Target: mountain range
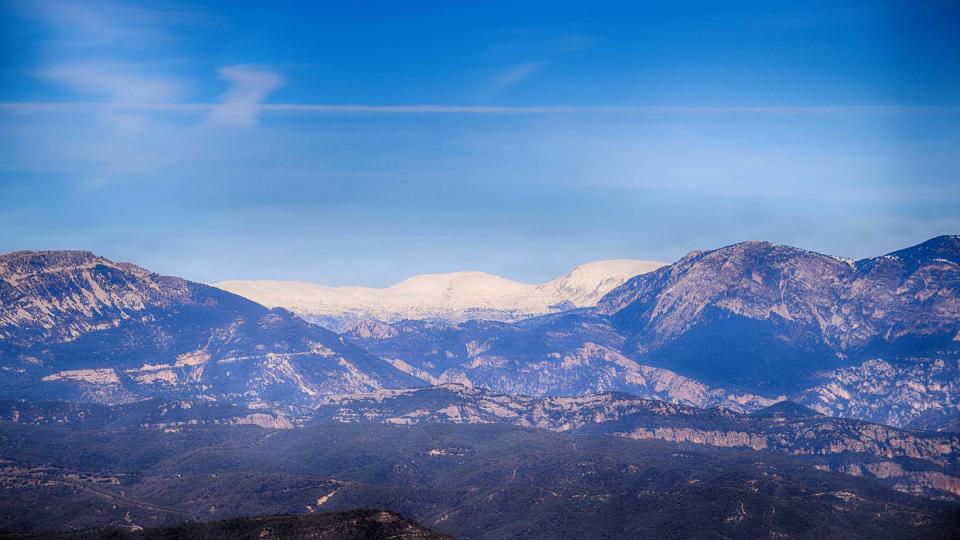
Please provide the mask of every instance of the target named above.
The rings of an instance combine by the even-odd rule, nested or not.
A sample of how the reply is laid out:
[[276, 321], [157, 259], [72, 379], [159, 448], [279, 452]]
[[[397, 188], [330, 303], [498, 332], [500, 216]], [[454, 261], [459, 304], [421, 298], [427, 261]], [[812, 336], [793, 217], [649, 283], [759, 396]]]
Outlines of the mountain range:
[[511, 324], [473, 321], [454, 325], [407, 321], [392, 324], [369, 322], [352, 325], [344, 334], [349, 340], [428, 383], [456, 382], [486, 387], [499, 392], [538, 395], [574, 395], [616, 390], [697, 406], [723, 405], [732, 408], [753, 409], [787, 397], [827, 414], [848, 415], [897, 426], [935, 429], [956, 424], [960, 408], [960, 236], [945, 236], [881, 257], [853, 261], [763, 242], [747, 242], [707, 252], [694, 252], [673, 264], [633, 278], [604, 296], [595, 308], [543, 316]]
[[[879, 257], [851, 260], [764, 242], [747, 242], [691, 254], [670, 265], [632, 261], [592, 263], [542, 285], [523, 285], [480, 273], [419, 276], [387, 289], [350, 291], [312, 286], [299, 298], [297, 286], [282, 284], [259, 290], [290, 308], [265, 305], [223, 289], [168, 276], [82, 251], [31, 251], [0, 254], [0, 429], [7, 431], [0, 478], [34, 496], [38, 485], [79, 485], [57, 472], [57, 452], [26, 458], [19, 440], [36, 436], [52, 444], [61, 428], [88, 432], [105, 441], [135, 434], [162, 446], [152, 433], [184, 433], [186, 448], [243, 429], [321, 434], [345, 423], [386, 437], [391, 426], [421, 437], [434, 426], [486, 425], [508, 439], [531, 430], [587, 439], [602, 447], [643, 444], [708, 447], [732, 459], [769, 461], [783, 455], [801, 465], [778, 465], [772, 474], [809, 474], [808, 470], [862, 479], [872, 487], [840, 490], [864, 501], [846, 509], [866, 524], [879, 522], [873, 505], [903, 504], [918, 516], [917, 527], [933, 524], [933, 510], [886, 492], [960, 501], [960, 236], [943, 236]], [[449, 517], [456, 509], [438, 501], [402, 505], [378, 484], [355, 491], [354, 508], [390, 501], [436, 530], [482, 538], [489, 524]], [[198, 510], [158, 510], [159, 492], [131, 483], [124, 491], [141, 493], [134, 512], [144, 524], [169, 525]], [[390, 454], [377, 453], [373, 464], [427, 482], [438, 472]], [[470, 430], [463, 445], [438, 446], [433, 457], [462, 459], [475, 440]], [[79, 513], [56, 523], [122, 524], [115, 512], [104, 508], [101, 521]], [[739, 521], [752, 519], [722, 505], [726, 532], [735, 537]], [[782, 514], [766, 516], [756, 534], [770, 534], [787, 525]], [[706, 493], [670, 484], [691, 505], [705, 504]], [[285, 512], [297, 508], [286, 490], [270, 511]], [[230, 499], [231, 512], [209, 512], [209, 518], [232, 517], [249, 505]], [[788, 497], [778, 490], [759, 503], [778, 508]], [[172, 469], [163, 468], [156, 481], [170, 490]], [[485, 513], [491, 504], [470, 498], [469, 507]], [[461, 488], [474, 489], [480, 479], [467, 475]], [[380, 444], [358, 435], [357, 448]], [[823, 497], [815, 488], [797, 497]], [[347, 461], [334, 469], [348, 475]], [[68, 500], [85, 500], [80, 490]], [[576, 486], [591, 482], [577, 475]], [[704, 471], [701, 461], [688, 470]]]
[[746, 412], [788, 397], [828, 414], [841, 414], [904, 427], [938, 428], [955, 424], [960, 400], [957, 390], [960, 350], [960, 236], [945, 236], [881, 257], [852, 261], [763, 242], [747, 242], [707, 252], [693, 252], [674, 264], [637, 275], [606, 293], [593, 308], [578, 308], [512, 322], [473, 320], [460, 322], [403, 320], [392, 323], [365, 319], [346, 324], [341, 335], [304, 321], [285, 309], [266, 307], [214, 287], [154, 274], [129, 263], [115, 263], [87, 252], [17, 252], [0, 256], [0, 361], [5, 374], [0, 390], [5, 397], [89, 399], [109, 404], [153, 397], [209, 397], [238, 400], [277, 410], [313, 403], [326, 395], [452, 383], [523, 395], [581, 395], [607, 391], [621, 391], [699, 407], [722, 406]]

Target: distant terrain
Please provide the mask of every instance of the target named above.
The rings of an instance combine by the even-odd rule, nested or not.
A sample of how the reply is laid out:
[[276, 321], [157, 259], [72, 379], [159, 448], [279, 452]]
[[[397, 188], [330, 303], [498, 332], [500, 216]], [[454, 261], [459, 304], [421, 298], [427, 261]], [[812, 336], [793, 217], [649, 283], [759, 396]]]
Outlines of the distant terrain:
[[534, 316], [593, 306], [607, 293], [634, 276], [665, 266], [664, 262], [635, 260], [604, 260], [578, 266], [569, 273], [542, 284], [525, 284], [482, 272], [463, 272], [417, 275], [386, 288], [352, 287], [332, 287], [302, 282], [258, 280], [234, 280], [217, 283], [217, 287], [250, 299], [266, 306], [286, 308], [307, 320], [319, 323], [338, 331], [355, 322], [371, 319], [392, 322], [407, 319], [454, 323], [472, 319], [515, 321]]

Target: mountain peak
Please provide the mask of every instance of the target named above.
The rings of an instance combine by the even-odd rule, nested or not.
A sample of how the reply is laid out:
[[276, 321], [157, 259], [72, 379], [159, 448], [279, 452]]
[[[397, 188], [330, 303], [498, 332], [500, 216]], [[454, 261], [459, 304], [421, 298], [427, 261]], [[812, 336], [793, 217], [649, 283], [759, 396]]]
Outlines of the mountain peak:
[[828, 256], [805, 249], [784, 244], [780, 244], [767, 241], [755, 240], [749, 240], [714, 250], [713, 252], [725, 252], [760, 253], [808, 254], [822, 256]]
[[156, 275], [129, 263], [117, 263], [87, 251], [21, 251], [0, 255], [0, 339], [15, 339], [27, 342], [37, 339], [57, 341], [70, 341], [89, 331], [111, 327], [152, 307], [189, 303], [193, 301], [193, 290], [184, 280]]
[[503, 288], [510, 289], [525, 285], [496, 275], [480, 271], [456, 271], [458, 272], [442, 273], [420, 274], [409, 277], [387, 288], [397, 291], [408, 291], [412, 294], [420, 293], [433, 294], [440, 290], [444, 290], [453, 287], [480, 288], [480, 287]]

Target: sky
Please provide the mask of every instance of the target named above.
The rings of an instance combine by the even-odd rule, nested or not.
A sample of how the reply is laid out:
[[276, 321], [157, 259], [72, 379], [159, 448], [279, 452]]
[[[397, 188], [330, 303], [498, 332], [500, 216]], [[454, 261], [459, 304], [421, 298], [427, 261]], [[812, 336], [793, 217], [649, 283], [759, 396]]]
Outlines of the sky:
[[854, 259], [878, 255], [942, 234], [960, 234], [960, 1], [889, 2], [314, 2], [14, 1], [0, 2], [0, 250], [79, 249], [210, 284], [224, 279], [282, 279], [384, 286], [416, 273], [480, 270], [527, 282], [542, 282], [584, 262], [611, 257], [674, 261], [689, 251], [763, 239]]

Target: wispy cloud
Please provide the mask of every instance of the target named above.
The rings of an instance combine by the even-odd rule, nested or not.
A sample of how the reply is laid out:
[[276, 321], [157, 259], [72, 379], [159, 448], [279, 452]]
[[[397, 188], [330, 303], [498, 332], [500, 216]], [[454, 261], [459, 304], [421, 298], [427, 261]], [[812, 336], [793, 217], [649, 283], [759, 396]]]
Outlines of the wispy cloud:
[[192, 24], [206, 20], [194, 10], [189, 13], [171, 9], [153, 9], [110, 1], [94, 0], [83, 2], [51, 0], [23, 4], [25, 14], [39, 19], [53, 31], [48, 45], [56, 50], [89, 51], [99, 48], [108, 48], [113, 55], [124, 50], [141, 50], [171, 43], [170, 28], [182, 24]]
[[37, 74], [40, 78], [58, 83], [81, 95], [120, 104], [141, 104], [171, 102], [179, 99], [182, 94], [182, 86], [175, 78], [140, 73], [136, 66], [125, 64], [79, 63], [52, 67], [40, 70]]
[[186, 78], [170, 74], [177, 61], [171, 61], [177, 46], [176, 32], [179, 27], [201, 21], [200, 17], [174, 9], [155, 9], [105, 0], [92, 0], [84, 2], [51, 0], [17, 5], [23, 16], [37, 21], [45, 36], [38, 57], [41, 61], [30, 74], [40, 80], [58, 85], [76, 100], [91, 100], [99, 103], [91, 119], [125, 133], [147, 127], [149, 119], [143, 114], [148, 104], [178, 102], [186, 98], [189, 84]]
[[534, 74], [543, 66], [543, 62], [525, 62], [514, 66], [498, 74], [494, 81], [494, 87], [499, 90], [503, 90], [515, 85], [520, 82], [530, 77]]
[[277, 73], [253, 66], [243, 65], [221, 67], [218, 71], [219, 78], [230, 82], [231, 86], [222, 97], [221, 103], [215, 106], [210, 113], [209, 118], [212, 122], [221, 125], [248, 126], [254, 124], [263, 101], [270, 93], [280, 88], [285, 80]]

